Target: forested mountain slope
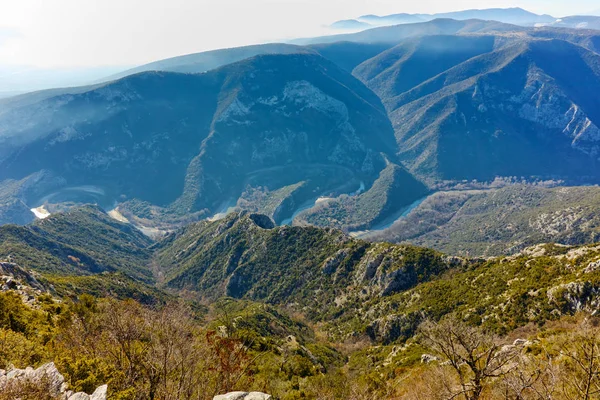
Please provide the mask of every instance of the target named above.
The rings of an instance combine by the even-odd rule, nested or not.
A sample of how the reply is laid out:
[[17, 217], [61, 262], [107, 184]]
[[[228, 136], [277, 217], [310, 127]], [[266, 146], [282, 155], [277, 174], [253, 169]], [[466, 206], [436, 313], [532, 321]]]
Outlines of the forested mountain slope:
[[[598, 180], [598, 148], [600, 136], [597, 96], [593, 95], [600, 87], [600, 55], [568, 42], [559, 40], [519, 40], [503, 43], [504, 37], [441, 37], [424, 39], [395, 47], [364, 63], [355, 70], [356, 74], [381, 96], [395, 128], [400, 158], [412, 172], [429, 180], [492, 180], [497, 176], [520, 176], [550, 179], [558, 178], [574, 182], [593, 182]], [[558, 57], [563, 61], [559, 64], [555, 62]]]
[[[57, 96], [30, 104], [12, 106], [0, 114], [0, 139], [3, 145], [0, 155], [0, 179], [21, 179], [45, 169], [63, 181], [63, 186], [28, 199], [30, 204], [76, 201], [86, 202], [90, 193], [99, 194], [99, 203], [105, 207], [129, 200], [136, 200], [128, 211], [144, 219], [168, 215], [173, 220], [188, 213], [200, 218], [220, 212], [223, 206], [238, 199], [247, 187], [264, 187], [275, 190], [303, 182], [307, 185], [307, 192], [294, 201], [301, 202], [316, 195], [354, 191], [361, 181], [371, 186], [388, 160], [395, 160], [396, 146], [391, 125], [377, 96], [351, 75], [320, 56], [312, 54], [258, 56], [205, 74], [143, 73], [78, 94]], [[419, 193], [407, 193], [408, 202]]]

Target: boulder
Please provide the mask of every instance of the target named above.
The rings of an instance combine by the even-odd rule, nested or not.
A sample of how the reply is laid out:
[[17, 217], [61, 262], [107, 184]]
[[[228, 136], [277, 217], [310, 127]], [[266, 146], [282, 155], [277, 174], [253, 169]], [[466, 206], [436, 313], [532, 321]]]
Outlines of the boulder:
[[89, 400], [90, 398], [91, 397], [87, 394], [82, 392], [78, 392], [78, 393], [71, 394], [67, 394], [66, 399], [71, 400]]
[[527, 346], [531, 344], [532, 343], [525, 339], [517, 339], [513, 341], [513, 346], [518, 347], [523, 347]]
[[439, 361], [439, 357], [429, 354], [422, 354], [421, 359], [421, 363], [427, 364], [431, 363], [435, 361]]
[[108, 387], [107, 385], [102, 385], [96, 389], [92, 395], [90, 395], [90, 400], [106, 400]]
[[81, 392], [76, 393], [71, 395], [68, 395], [64, 398], [67, 400], [107, 400], [107, 385], [102, 385], [96, 389], [92, 395], [89, 395], [85, 393]]
[[107, 385], [99, 386], [91, 396], [83, 392], [75, 393], [67, 390], [67, 384], [64, 378], [57, 369], [53, 362], [42, 365], [36, 369], [29, 367], [25, 369], [12, 369], [8, 371], [0, 370], [0, 391], [8, 386], [23, 383], [36, 383], [43, 384], [45, 389], [51, 397], [61, 400], [106, 400], [107, 396]]
[[597, 272], [599, 269], [600, 271], [600, 260], [596, 260], [598, 261], [590, 262], [588, 265], [583, 271], [583, 273], [587, 274]]
[[0, 391], [5, 387], [12, 384], [22, 382], [40, 383], [44, 382], [45, 387], [50, 395], [57, 397], [66, 392], [66, 385], [64, 377], [59, 372], [53, 363], [47, 363], [36, 369], [29, 367], [25, 369], [12, 369], [0, 376]]
[[257, 392], [232, 392], [222, 395], [214, 396], [213, 400], [268, 400], [273, 397], [265, 393]]

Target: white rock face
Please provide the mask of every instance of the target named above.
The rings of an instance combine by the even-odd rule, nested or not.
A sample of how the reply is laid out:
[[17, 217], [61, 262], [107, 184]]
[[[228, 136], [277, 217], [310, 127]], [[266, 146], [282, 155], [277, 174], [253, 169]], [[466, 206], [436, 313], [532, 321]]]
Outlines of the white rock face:
[[294, 81], [286, 84], [283, 94], [283, 100], [293, 103], [298, 109], [297, 113], [301, 113], [306, 109], [313, 109], [336, 120], [337, 128], [343, 140], [338, 143], [328, 158], [330, 162], [339, 163], [343, 163], [347, 153], [354, 151], [363, 152], [366, 150], [364, 145], [356, 134], [355, 130], [350, 121], [348, 108], [344, 103], [328, 95], [307, 81]]
[[91, 135], [78, 131], [75, 127], [70, 125], [62, 128], [50, 142], [50, 145], [53, 145], [59, 143], [67, 142], [73, 140], [82, 139]]
[[265, 393], [257, 392], [232, 392], [227, 394], [215, 396], [212, 400], [268, 400], [273, 397]]
[[283, 100], [291, 101], [301, 108], [298, 112], [302, 112], [305, 108], [311, 108], [328, 115], [336, 115], [340, 121], [348, 121], [348, 109], [344, 103], [326, 94], [318, 88], [306, 81], [293, 81], [286, 84], [283, 93]]
[[235, 98], [231, 103], [219, 117], [216, 122], [228, 122], [240, 124], [244, 124], [243, 117], [247, 116], [250, 112], [250, 108], [252, 107], [252, 104], [244, 104], [239, 98]]
[[349, 120], [349, 113], [346, 105], [342, 102], [326, 94], [318, 88], [306, 81], [293, 81], [287, 83], [280, 96], [272, 96], [268, 98], [260, 98], [255, 101], [248, 102], [243, 100], [244, 96], [243, 92], [238, 93], [238, 95], [218, 117], [217, 122], [225, 122], [231, 124], [245, 125], [250, 122], [244, 119], [252, 113], [253, 108], [258, 105], [264, 105], [272, 107], [285, 115], [298, 114], [307, 109], [312, 109], [329, 116], [337, 119], [340, 124], [345, 123]]
[[547, 213], [541, 213], [534, 218], [530, 219], [529, 224], [530, 227], [544, 234], [552, 236], [556, 236], [562, 233], [573, 231], [576, 225], [581, 222], [585, 215], [581, 207], [568, 207], [564, 209]]
[[[216, 122], [226, 127], [245, 127], [255, 124], [258, 116], [267, 111], [278, 117], [282, 117], [292, 120], [304, 120], [312, 117], [316, 113], [323, 115], [328, 123], [332, 123], [331, 135], [339, 138], [332, 149], [328, 159], [331, 163], [342, 164], [353, 163], [357, 154], [362, 154], [366, 153], [366, 148], [351, 122], [349, 110], [345, 103], [329, 95], [308, 81], [301, 80], [287, 82], [280, 92], [270, 96], [261, 97], [257, 99], [240, 90], [219, 115]], [[300, 129], [280, 128], [268, 128], [261, 131], [262, 139], [253, 145], [251, 156], [252, 162], [257, 165], [269, 163], [278, 157], [282, 157], [293, 152], [307, 152], [307, 158], [311, 132]], [[373, 168], [370, 156], [363, 162], [355, 167], [362, 167], [366, 173], [371, 173]], [[234, 141], [229, 144], [229, 154], [234, 154], [241, 144]]]
[[512, 97], [511, 101], [521, 105], [518, 111], [519, 117], [551, 129], [560, 129], [572, 142], [572, 147], [592, 156], [597, 156], [600, 152], [600, 129], [592, 122], [578, 105], [569, 100], [568, 96], [552, 84], [552, 80], [542, 72], [533, 67], [528, 76], [527, 84], [519, 96]]
[[82, 392], [74, 393], [71, 391], [67, 390], [67, 384], [64, 378], [56, 368], [55, 363], [47, 363], [36, 369], [29, 367], [25, 369], [13, 369], [8, 371], [0, 370], [0, 391], [4, 390], [16, 384], [25, 383], [43, 383], [48, 385], [47, 389], [49, 394], [55, 398], [61, 400], [106, 400], [107, 396], [107, 385], [103, 385], [97, 388], [91, 396]]
[[568, 307], [570, 312], [578, 312], [583, 311], [592, 313], [592, 315], [596, 315], [600, 306], [600, 289], [594, 283], [587, 281], [581, 282], [571, 282], [566, 284], [562, 284], [551, 288], [547, 291], [547, 297], [550, 304], [564, 306]]

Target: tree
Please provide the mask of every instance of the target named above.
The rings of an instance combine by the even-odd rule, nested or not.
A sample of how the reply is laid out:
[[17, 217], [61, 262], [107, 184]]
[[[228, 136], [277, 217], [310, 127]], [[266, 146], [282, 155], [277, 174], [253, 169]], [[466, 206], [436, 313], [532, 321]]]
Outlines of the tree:
[[600, 329], [592, 324], [593, 320], [587, 319], [582, 325], [580, 329], [561, 343], [560, 348], [560, 354], [562, 358], [561, 369], [562, 393], [565, 399], [569, 400], [574, 399], [582, 400], [597, 399], [600, 395]]
[[468, 400], [477, 400], [481, 398], [485, 388], [488, 383], [509, 373], [515, 360], [517, 353], [511, 346], [499, 346], [497, 339], [477, 328], [466, 325], [463, 321], [455, 317], [451, 316], [439, 322], [427, 321], [421, 324], [419, 330], [423, 344], [431, 349], [443, 358], [442, 365], [451, 368], [458, 380], [458, 386], [449, 384], [445, 385], [446, 399], [466, 398]]
[[528, 354], [520, 351], [517, 356], [515, 367], [511, 369], [509, 373], [504, 376], [501, 383], [495, 387], [495, 398], [507, 400], [550, 400], [555, 398], [559, 381], [559, 369], [557, 364], [552, 356], [545, 351], [540, 355]]
[[72, 312], [64, 316], [55, 347], [56, 353], [61, 355], [59, 364], [75, 390], [88, 390], [95, 385], [107, 383], [113, 397], [123, 399], [155, 399], [168, 400], [191, 399], [197, 400], [212, 399], [214, 395], [249, 385], [254, 359], [249, 356], [243, 342], [236, 338], [220, 336], [214, 332], [203, 329], [187, 307], [175, 303], [156, 309], [147, 308], [134, 301], [105, 300], [97, 302], [89, 302], [85, 298], [71, 306]]

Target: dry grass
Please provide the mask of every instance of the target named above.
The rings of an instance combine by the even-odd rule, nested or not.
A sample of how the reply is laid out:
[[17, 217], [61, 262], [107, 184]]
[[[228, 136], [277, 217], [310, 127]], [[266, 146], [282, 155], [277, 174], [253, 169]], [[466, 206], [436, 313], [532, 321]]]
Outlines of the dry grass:
[[0, 400], [13, 400], [17, 399], [24, 400], [54, 400], [60, 398], [52, 394], [53, 388], [51, 380], [47, 376], [40, 379], [33, 379], [19, 380], [13, 379], [9, 380], [2, 385], [0, 385]]

